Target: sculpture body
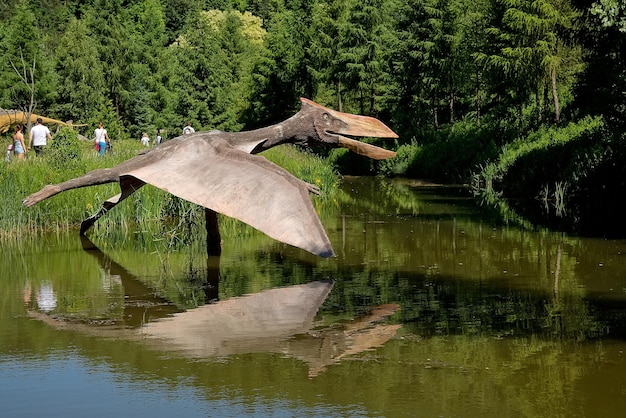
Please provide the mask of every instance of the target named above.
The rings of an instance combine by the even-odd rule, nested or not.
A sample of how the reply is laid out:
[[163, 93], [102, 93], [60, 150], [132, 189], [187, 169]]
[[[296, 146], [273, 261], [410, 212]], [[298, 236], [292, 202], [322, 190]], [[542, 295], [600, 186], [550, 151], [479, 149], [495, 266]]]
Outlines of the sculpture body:
[[63, 121], [46, 117], [35, 114], [31, 114], [29, 119], [24, 111], [0, 109], [0, 134], [8, 132], [11, 127], [18, 124], [26, 125], [29, 121], [34, 124], [39, 116], [41, 118], [44, 124], [54, 124], [68, 126], [85, 126], [83, 125], [75, 125], [70, 122], [63, 122]]
[[146, 183], [211, 210], [243, 221], [275, 239], [324, 257], [334, 256], [332, 246], [310, 200], [309, 192], [319, 193], [318, 188], [301, 180], [261, 156], [253, 155], [278, 145], [288, 143], [348, 148], [355, 152], [377, 159], [392, 157], [396, 153], [354, 140], [343, 135], [397, 138], [396, 134], [376, 119], [337, 112], [302, 98], [302, 110], [282, 123], [256, 130], [236, 133], [217, 131], [200, 132], [175, 138], [112, 168], [95, 170], [83, 176], [55, 185], [49, 185], [24, 199], [23, 204], [30, 206], [65, 190], [113, 182], [120, 182], [121, 193], [107, 200], [96, 214], [84, 221], [81, 227], [82, 234], [101, 216]]

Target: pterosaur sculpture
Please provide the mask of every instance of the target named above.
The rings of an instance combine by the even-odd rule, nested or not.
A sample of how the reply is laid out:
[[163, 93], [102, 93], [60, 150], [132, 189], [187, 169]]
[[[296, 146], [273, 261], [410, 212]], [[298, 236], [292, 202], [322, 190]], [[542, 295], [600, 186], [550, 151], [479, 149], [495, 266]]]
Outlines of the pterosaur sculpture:
[[[236, 133], [209, 131], [180, 136], [111, 168], [94, 170], [82, 176], [54, 185], [48, 185], [23, 200], [27, 208], [65, 190], [114, 182], [120, 182], [121, 193], [104, 202], [100, 210], [81, 224], [82, 234], [109, 210], [147, 183], [179, 197], [207, 208], [207, 221], [210, 213], [219, 213], [241, 220], [277, 240], [325, 257], [334, 256], [331, 243], [310, 200], [309, 192], [319, 194], [318, 188], [297, 178], [282, 168], [259, 156], [253, 155], [282, 144], [291, 143], [306, 145], [348, 148], [354, 152], [375, 159], [385, 159], [395, 156], [394, 152], [347, 137], [349, 136], [390, 138], [398, 138], [394, 132], [377, 119], [334, 111], [303, 98], [301, 110], [289, 119], [275, 125], [255, 130]], [[207, 232], [211, 228], [207, 222]]]

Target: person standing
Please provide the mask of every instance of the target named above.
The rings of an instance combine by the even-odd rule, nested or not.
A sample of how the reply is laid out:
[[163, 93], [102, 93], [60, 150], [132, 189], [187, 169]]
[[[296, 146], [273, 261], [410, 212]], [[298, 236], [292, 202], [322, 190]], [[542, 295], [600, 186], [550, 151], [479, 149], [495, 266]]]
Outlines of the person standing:
[[97, 148], [100, 157], [104, 156], [107, 149], [107, 144], [110, 143], [110, 139], [108, 136], [107, 130], [104, 127], [102, 122], [99, 122], [98, 127], [94, 131], [94, 140], [97, 146]]
[[191, 126], [191, 122], [188, 122], [186, 126], [183, 129], [183, 134], [190, 134], [195, 133], [195, 129]]
[[155, 139], [155, 144], [153, 145], [157, 146], [161, 144], [162, 140], [162, 135], [161, 137], [160, 129], [158, 129], [157, 132]]
[[26, 147], [24, 141], [24, 137], [22, 132], [23, 126], [18, 124], [15, 128], [15, 132], [13, 136], [13, 151], [16, 156], [18, 160], [24, 160], [24, 158]]
[[150, 139], [147, 133], [148, 132], [144, 132], [141, 139], [141, 142], [143, 146], [148, 147], [150, 143]]
[[52, 139], [51, 134], [48, 128], [44, 124], [43, 126], [42, 118], [38, 117], [36, 120], [36, 125], [31, 128], [29, 138], [28, 150], [32, 149], [31, 148], [31, 143], [34, 148], [36, 155], [42, 154], [47, 144], [47, 139]]

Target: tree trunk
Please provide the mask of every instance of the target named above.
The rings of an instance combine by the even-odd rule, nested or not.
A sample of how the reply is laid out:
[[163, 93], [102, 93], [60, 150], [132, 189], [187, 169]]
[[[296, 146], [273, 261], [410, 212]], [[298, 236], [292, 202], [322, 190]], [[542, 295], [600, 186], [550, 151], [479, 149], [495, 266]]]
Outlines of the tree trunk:
[[481, 121], [481, 110], [480, 89], [480, 71], [476, 71], [476, 112], [477, 122], [480, 127]]
[[438, 115], [438, 113], [436, 103], [436, 99], [433, 97], [431, 105], [432, 106], [433, 118], [434, 128], [437, 129], [439, 128]]
[[343, 111], [342, 106], [342, 90], [341, 81], [339, 81], [337, 82], [338, 100], [338, 111], [341, 112]]
[[452, 87], [450, 91], [449, 101], [450, 121], [450, 125], [454, 125], [455, 120], [454, 113], [454, 109], [455, 101], [454, 90]]
[[30, 96], [28, 105], [21, 109], [26, 116], [26, 128], [24, 131], [28, 136], [32, 125], [31, 116], [36, 106], [35, 97], [35, 76], [34, 76], [36, 68], [36, 57], [33, 57], [32, 67], [28, 69], [20, 47], [20, 53], [22, 73], [10, 59], [10, 61], [13, 68], [16, 73], [21, 79], [24, 84], [29, 91]]
[[560, 107], [557, 87], [556, 68], [551, 68], [551, 80], [552, 94], [554, 103], [555, 121], [557, 125], [560, 125]]
[[368, 115], [376, 117], [375, 108], [375, 89], [373, 85], [372, 84], [370, 91], [370, 107]]

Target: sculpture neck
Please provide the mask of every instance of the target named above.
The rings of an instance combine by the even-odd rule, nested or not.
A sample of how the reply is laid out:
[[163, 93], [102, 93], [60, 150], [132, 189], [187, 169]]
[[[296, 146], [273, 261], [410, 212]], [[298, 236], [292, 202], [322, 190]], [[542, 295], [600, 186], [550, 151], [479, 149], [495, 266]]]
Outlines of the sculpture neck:
[[277, 124], [251, 131], [245, 132], [247, 138], [246, 143], [254, 142], [257, 145], [249, 152], [253, 154], [262, 152], [276, 146], [288, 143], [304, 143], [315, 134], [315, 130], [310, 120], [305, 120], [302, 110], [295, 115], [288, 119]]

